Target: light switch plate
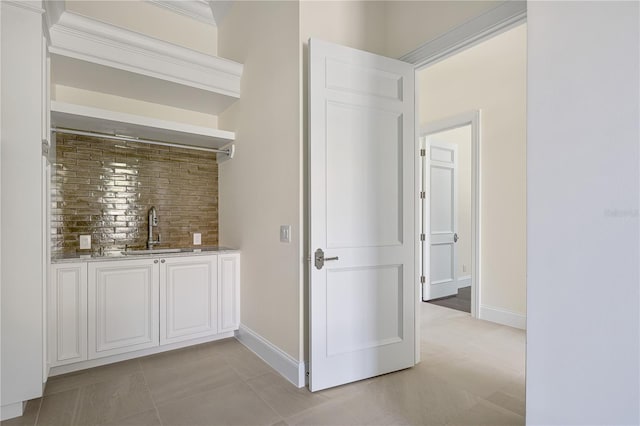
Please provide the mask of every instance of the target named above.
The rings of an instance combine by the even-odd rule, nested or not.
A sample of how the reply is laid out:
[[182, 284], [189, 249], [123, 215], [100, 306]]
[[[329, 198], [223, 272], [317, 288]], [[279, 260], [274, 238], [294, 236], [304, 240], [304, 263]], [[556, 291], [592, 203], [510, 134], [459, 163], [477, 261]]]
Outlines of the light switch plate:
[[281, 242], [290, 243], [291, 241], [291, 226], [289, 225], [281, 225], [280, 228], [280, 240]]
[[80, 235], [80, 249], [83, 250], [87, 249], [91, 249], [91, 235]]
[[193, 233], [193, 244], [196, 245], [201, 245], [201, 233]]

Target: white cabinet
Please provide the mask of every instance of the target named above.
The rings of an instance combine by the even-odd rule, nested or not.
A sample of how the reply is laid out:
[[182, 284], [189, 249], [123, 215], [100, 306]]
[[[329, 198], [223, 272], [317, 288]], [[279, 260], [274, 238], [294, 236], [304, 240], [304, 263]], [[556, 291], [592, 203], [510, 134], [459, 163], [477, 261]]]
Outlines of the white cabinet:
[[159, 297], [159, 268], [157, 259], [143, 259], [139, 260], [110, 261], [90, 263], [88, 269], [88, 317], [89, 331], [88, 335], [89, 351], [89, 359], [98, 358], [158, 346], [159, 342], [159, 319], [158, 315]]
[[49, 334], [49, 360], [52, 366], [62, 365], [87, 360], [87, 263], [64, 263], [52, 265], [50, 287], [48, 292], [49, 298], [48, 304], [49, 326], [51, 330]]
[[218, 268], [217, 255], [204, 256], [180, 257], [162, 259], [160, 265], [160, 345], [218, 334], [218, 291], [217, 287], [218, 275]]
[[240, 315], [240, 253], [219, 254], [218, 259], [218, 322], [219, 326], [218, 331], [221, 333], [239, 329]]
[[[52, 264], [51, 269], [52, 281], [48, 292], [49, 344], [49, 365], [56, 367], [143, 350], [147, 354], [182, 346], [230, 336], [240, 325], [240, 253], [222, 253], [185, 256], [64, 263]], [[66, 366], [63, 371], [73, 371], [78, 366]]]

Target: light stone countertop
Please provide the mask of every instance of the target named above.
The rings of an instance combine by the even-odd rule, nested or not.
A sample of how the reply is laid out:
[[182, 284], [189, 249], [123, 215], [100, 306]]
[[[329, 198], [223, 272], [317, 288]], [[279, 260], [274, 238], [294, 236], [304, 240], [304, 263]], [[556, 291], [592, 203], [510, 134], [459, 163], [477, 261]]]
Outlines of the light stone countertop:
[[[164, 257], [180, 257], [206, 255], [230, 253], [236, 253], [241, 250], [218, 246], [211, 247], [191, 248], [183, 248], [181, 252], [161, 253], [154, 253], [134, 255], [123, 255], [121, 250], [105, 252], [104, 254], [92, 253], [93, 254], [76, 253], [71, 253], [52, 255], [51, 264], [82, 262], [92, 262], [120, 260], [150, 259]], [[158, 249], [159, 252], [163, 249]]]

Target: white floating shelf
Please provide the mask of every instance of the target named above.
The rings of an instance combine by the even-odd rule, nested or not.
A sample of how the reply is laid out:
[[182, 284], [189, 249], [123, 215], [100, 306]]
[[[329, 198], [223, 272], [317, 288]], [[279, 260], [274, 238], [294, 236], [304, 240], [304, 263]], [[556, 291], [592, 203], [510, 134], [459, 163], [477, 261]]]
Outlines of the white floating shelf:
[[219, 149], [233, 142], [235, 138], [235, 133], [227, 131], [192, 125], [96, 108], [55, 101], [51, 101], [51, 119], [52, 127], [56, 127], [109, 134], [115, 134], [197, 147]]
[[[50, 41], [52, 84], [57, 84], [191, 110], [213, 115], [217, 115], [239, 99], [243, 65], [220, 57], [209, 55], [66, 11], [59, 11], [49, 29]], [[44, 7], [51, 8], [60, 2], [46, 2]]]

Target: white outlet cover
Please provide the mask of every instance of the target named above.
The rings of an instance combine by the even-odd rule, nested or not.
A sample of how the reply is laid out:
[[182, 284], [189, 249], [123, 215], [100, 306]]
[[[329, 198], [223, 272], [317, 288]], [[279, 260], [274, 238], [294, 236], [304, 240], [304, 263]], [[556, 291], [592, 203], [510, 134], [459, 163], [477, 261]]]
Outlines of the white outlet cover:
[[91, 235], [80, 235], [80, 249], [83, 250], [87, 249], [91, 249]]
[[194, 233], [193, 236], [193, 244], [196, 245], [201, 245], [201, 233]]

